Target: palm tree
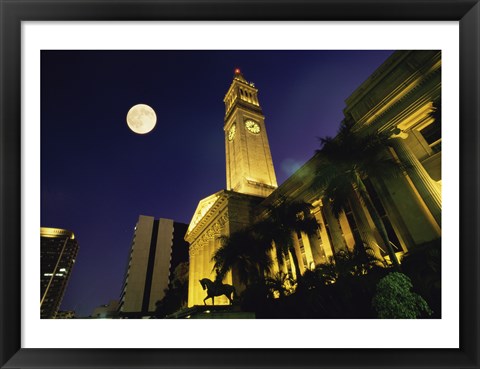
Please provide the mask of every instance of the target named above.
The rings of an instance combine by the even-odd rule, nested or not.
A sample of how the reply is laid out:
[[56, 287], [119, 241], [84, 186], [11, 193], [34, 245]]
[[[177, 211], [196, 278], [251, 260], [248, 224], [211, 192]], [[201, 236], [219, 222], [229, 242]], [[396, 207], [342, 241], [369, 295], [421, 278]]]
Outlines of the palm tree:
[[272, 261], [270, 255], [271, 245], [267, 244], [254, 235], [250, 228], [246, 228], [233, 233], [229, 236], [220, 236], [221, 245], [215, 252], [212, 258], [217, 281], [222, 281], [227, 273], [232, 270], [236, 272], [239, 278], [240, 282], [246, 285], [257, 283], [264, 283], [265, 274], [269, 273], [272, 266]]
[[333, 212], [337, 216], [353, 198], [358, 197], [369, 212], [386, 248], [390, 258], [395, 268], [399, 269], [399, 264], [391, 244], [384, 224], [367, 190], [364, 182], [365, 178], [378, 179], [387, 176], [397, 176], [403, 173], [404, 167], [389, 154], [389, 134], [378, 132], [362, 135], [352, 131], [352, 124], [343, 122], [336, 137], [320, 138], [322, 148], [316, 152], [321, 155], [323, 163], [315, 178], [316, 183], [324, 192], [324, 196], [330, 200]]
[[297, 274], [297, 281], [299, 280], [302, 273], [294, 246], [293, 238], [298, 233], [302, 232], [310, 236], [316, 234], [319, 226], [311, 212], [312, 206], [304, 202], [290, 202], [287, 198], [283, 197], [278, 200], [275, 204], [267, 206], [266, 211], [265, 218], [256, 223], [252, 226], [252, 230], [257, 237], [267, 243], [274, 245], [277, 260], [280, 265], [284, 265], [284, 260], [291, 254], [293, 263]]
[[377, 265], [381, 262], [370, 252], [368, 252], [368, 245], [367, 248], [363, 245], [355, 244], [352, 251], [346, 250], [339, 253], [335, 259], [335, 267], [337, 271], [338, 277], [357, 276], [365, 275]]
[[295, 281], [290, 276], [289, 274], [281, 272], [277, 272], [272, 276], [266, 278], [266, 284], [273, 296], [277, 292], [280, 298], [283, 298], [292, 291], [293, 287], [294, 289]]
[[241, 282], [247, 285], [256, 283], [265, 284], [265, 274], [269, 274], [273, 263], [270, 252], [274, 247], [278, 263], [282, 266], [290, 251], [299, 280], [301, 271], [294, 247], [293, 237], [295, 232], [303, 232], [311, 236], [317, 231], [318, 225], [311, 212], [311, 205], [304, 202], [290, 202], [285, 198], [281, 198], [276, 204], [267, 206], [264, 218], [245, 228], [233, 233], [229, 236], [220, 236], [221, 245], [214, 254], [212, 258], [217, 276], [217, 280], [222, 280], [230, 270], [235, 269]]

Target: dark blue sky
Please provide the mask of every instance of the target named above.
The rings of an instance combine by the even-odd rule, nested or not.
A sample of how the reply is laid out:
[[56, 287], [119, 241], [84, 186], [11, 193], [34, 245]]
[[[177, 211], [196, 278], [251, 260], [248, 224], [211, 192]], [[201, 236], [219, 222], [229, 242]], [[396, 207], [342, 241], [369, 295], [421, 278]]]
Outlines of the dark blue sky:
[[[278, 183], [282, 183], [297, 167], [309, 159], [318, 147], [318, 137], [334, 135], [343, 116], [344, 101], [393, 51], [42, 51], [41, 60], [41, 226], [70, 229], [76, 234], [80, 249], [62, 306], [62, 310], [75, 310], [78, 316], [89, 316], [95, 307], [119, 297], [135, 224], [140, 214], [173, 219], [188, 224], [199, 200], [226, 187], [223, 121], [224, 113], [223, 98], [231, 83], [235, 68], [239, 67], [247, 80], [255, 83], [264, 115]], [[157, 126], [148, 135], [138, 135], [129, 130], [125, 120], [128, 110], [137, 103], [149, 104], [157, 113]]]

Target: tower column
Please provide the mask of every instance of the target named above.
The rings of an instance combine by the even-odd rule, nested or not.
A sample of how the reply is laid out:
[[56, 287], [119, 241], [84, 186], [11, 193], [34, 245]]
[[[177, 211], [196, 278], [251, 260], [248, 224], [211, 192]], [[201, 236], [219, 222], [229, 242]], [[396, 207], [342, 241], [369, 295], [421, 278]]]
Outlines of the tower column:
[[441, 226], [441, 195], [439, 187], [436, 185], [420, 162], [406, 145], [403, 139], [399, 138], [394, 138], [392, 141], [393, 147], [399, 158], [403, 162], [407, 165], [407, 172], [418, 192], [437, 223], [438, 226]]

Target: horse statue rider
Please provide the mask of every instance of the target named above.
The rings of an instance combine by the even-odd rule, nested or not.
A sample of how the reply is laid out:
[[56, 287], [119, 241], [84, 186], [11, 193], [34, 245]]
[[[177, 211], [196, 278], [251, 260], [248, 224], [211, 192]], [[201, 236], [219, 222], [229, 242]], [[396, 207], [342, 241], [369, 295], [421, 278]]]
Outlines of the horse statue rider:
[[229, 300], [231, 305], [233, 302], [233, 296], [235, 296], [235, 288], [231, 285], [227, 284], [223, 284], [221, 281], [217, 280], [214, 282], [207, 278], [204, 278], [199, 281], [202, 286], [203, 290], [207, 290], [207, 297], [203, 300], [205, 305], [208, 298], [212, 298], [212, 305], [214, 305], [214, 296], [220, 296], [225, 295]]

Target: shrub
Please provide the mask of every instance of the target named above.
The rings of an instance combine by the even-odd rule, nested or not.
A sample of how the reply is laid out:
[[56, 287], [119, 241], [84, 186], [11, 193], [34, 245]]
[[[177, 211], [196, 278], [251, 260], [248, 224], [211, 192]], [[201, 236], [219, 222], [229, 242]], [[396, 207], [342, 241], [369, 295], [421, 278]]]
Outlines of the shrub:
[[372, 302], [372, 306], [376, 310], [378, 318], [391, 319], [415, 319], [426, 315], [430, 316], [432, 312], [427, 303], [421, 296], [413, 292], [411, 280], [404, 274], [397, 272], [393, 272], [380, 280], [377, 285], [376, 292]]

